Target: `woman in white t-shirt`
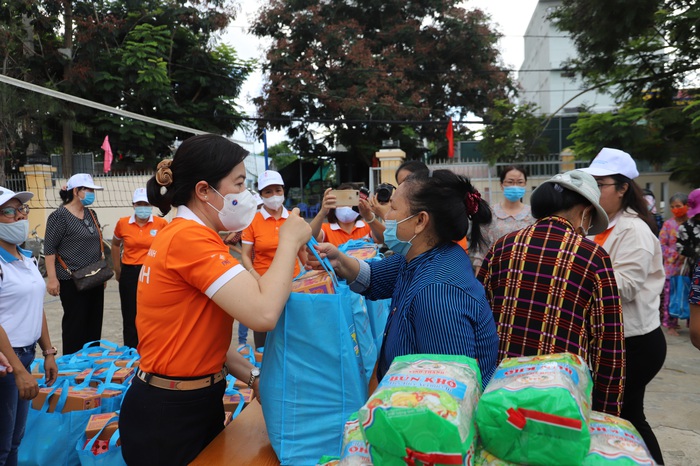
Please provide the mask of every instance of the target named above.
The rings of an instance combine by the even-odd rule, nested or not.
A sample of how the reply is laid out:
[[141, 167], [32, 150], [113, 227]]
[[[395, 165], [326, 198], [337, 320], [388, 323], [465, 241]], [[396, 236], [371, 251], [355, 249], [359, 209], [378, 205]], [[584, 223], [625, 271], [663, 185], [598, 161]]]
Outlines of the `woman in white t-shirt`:
[[9, 364], [5, 377], [0, 377], [0, 465], [16, 465], [18, 448], [23, 436], [30, 402], [38, 393], [38, 384], [30, 372], [30, 365], [34, 361], [36, 344], [42, 348], [45, 359], [46, 384], [52, 386], [58, 372], [55, 360], [56, 349], [52, 347], [43, 306], [46, 287], [44, 280], [29, 252], [18, 247], [27, 239], [29, 228], [28, 219], [29, 207], [26, 203], [34, 194], [27, 192], [14, 192], [0, 186], [0, 351], [5, 358], [1, 362]]

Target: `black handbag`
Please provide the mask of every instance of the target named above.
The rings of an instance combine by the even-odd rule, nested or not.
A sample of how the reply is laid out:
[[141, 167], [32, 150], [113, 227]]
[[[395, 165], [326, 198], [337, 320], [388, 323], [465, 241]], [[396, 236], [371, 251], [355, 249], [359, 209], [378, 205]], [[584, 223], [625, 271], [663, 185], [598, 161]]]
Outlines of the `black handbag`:
[[[111, 278], [114, 274], [112, 270], [107, 264], [104, 254], [104, 243], [103, 245], [101, 230], [97, 228], [100, 239], [101, 257], [99, 261], [71, 272], [63, 260], [57, 255], [58, 261], [71, 277], [78, 291], [82, 291], [94, 288], [103, 284]], [[97, 227], [97, 222], [94, 215], [90, 209], [87, 209], [92, 217], [96, 227]]]

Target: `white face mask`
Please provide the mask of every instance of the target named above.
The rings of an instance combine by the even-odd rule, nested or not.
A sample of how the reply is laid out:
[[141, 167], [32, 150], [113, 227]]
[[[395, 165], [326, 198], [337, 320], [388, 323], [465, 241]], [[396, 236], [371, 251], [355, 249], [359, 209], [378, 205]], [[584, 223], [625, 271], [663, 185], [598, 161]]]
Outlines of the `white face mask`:
[[20, 220], [12, 223], [0, 223], [0, 239], [14, 245], [20, 245], [27, 239], [29, 231], [29, 225], [28, 220]]
[[221, 195], [217, 190], [212, 187], [212, 190], [225, 200], [222, 210], [219, 210], [210, 203], [206, 202], [218, 212], [219, 219], [226, 230], [234, 232], [242, 231], [250, 225], [257, 211], [257, 203], [254, 197], [247, 189], [239, 193], [230, 193], [225, 196]]
[[272, 196], [267, 198], [263, 198], [263, 204], [268, 208], [275, 211], [281, 208], [284, 203], [286, 197], [282, 196]]
[[349, 207], [338, 207], [335, 211], [336, 218], [343, 223], [349, 223], [355, 221], [360, 214]]

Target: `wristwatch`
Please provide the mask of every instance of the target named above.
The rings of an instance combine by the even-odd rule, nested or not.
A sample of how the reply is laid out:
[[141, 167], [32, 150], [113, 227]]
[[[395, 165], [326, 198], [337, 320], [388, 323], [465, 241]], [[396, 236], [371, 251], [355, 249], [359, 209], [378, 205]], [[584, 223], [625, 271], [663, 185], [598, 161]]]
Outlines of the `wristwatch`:
[[42, 351], [42, 355], [45, 357], [49, 355], [56, 355], [58, 351], [57, 351], [56, 347], [51, 347], [50, 349]]
[[255, 381], [260, 375], [260, 369], [258, 368], [252, 368], [250, 372], [250, 378], [248, 382], [248, 386], [250, 389], [254, 385]]

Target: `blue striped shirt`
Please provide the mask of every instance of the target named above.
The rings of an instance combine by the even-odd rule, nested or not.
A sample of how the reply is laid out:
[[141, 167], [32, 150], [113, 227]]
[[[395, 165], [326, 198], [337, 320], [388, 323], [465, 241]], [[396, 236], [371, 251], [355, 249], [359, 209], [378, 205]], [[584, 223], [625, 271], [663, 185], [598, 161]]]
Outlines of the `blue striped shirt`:
[[[368, 282], [362, 283], [366, 277], [366, 269], [350, 287], [373, 300], [391, 298], [391, 311], [386, 325], [377, 374], [380, 381], [395, 357], [408, 354], [447, 354], [464, 355], [477, 359], [482, 374], [483, 386], [489, 382], [497, 363], [498, 341], [493, 315], [485, 296], [484, 288], [475, 278], [467, 255], [460, 246], [450, 242], [436, 247], [407, 262], [404, 256], [396, 254], [382, 260], [369, 263], [370, 273]], [[368, 264], [360, 262], [364, 270]]]

